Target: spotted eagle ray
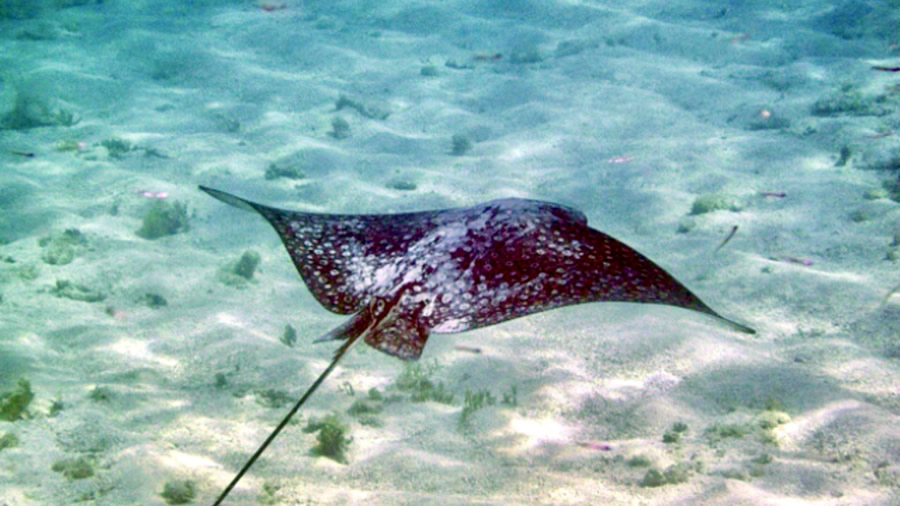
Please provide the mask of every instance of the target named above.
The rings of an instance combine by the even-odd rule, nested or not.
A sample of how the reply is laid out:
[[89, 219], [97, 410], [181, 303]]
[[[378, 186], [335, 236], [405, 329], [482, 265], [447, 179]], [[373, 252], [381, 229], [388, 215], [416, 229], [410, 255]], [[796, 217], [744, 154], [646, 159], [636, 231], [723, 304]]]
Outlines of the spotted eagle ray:
[[537, 312], [580, 303], [613, 301], [662, 304], [684, 308], [707, 314], [741, 332], [754, 333], [753, 329], [719, 315], [662, 268], [620, 241], [588, 226], [586, 216], [576, 209], [549, 202], [515, 198], [496, 200], [465, 208], [382, 215], [317, 214], [278, 209], [253, 202], [201, 185], [199, 189], [232, 206], [260, 213], [277, 231], [305, 284], [320, 304], [333, 313], [354, 315], [347, 321], [315, 341], [343, 340], [332, 361], [219, 496], [215, 504], [220, 503], [338, 363], [349, 348], [361, 338], [371, 347], [404, 360], [418, 360], [430, 334], [455, 333], [492, 325]]

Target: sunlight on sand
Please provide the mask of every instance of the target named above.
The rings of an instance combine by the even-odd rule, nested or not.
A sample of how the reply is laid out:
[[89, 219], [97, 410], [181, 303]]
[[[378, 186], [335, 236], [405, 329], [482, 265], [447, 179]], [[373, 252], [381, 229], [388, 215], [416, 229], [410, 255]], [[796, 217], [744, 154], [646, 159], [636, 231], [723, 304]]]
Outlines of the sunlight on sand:
[[799, 451], [806, 440], [816, 431], [824, 427], [849, 411], [863, 409], [863, 404], [858, 401], [849, 399], [832, 402], [820, 409], [794, 417], [792, 421], [774, 430], [781, 448], [787, 451]]
[[559, 419], [549, 418], [526, 418], [516, 414], [500, 432], [507, 436], [511, 432], [513, 436], [513, 445], [499, 450], [510, 456], [521, 455], [546, 444], [559, 445], [565, 443], [572, 438], [572, 428], [559, 422]]
[[220, 464], [209, 458], [199, 455], [187, 453], [175, 450], [171, 450], [164, 455], [157, 457], [160, 464], [171, 469], [191, 471], [207, 468], [215, 468], [220, 467]]
[[155, 354], [149, 350], [150, 341], [134, 339], [127, 337], [122, 337], [111, 344], [103, 347], [98, 348], [98, 351], [105, 351], [117, 354], [137, 362], [149, 363], [154, 363], [167, 368], [176, 368], [180, 362], [178, 360], [162, 356]]
[[229, 313], [220, 312], [215, 315], [215, 321], [218, 323], [226, 326], [240, 329], [244, 334], [248, 334], [256, 338], [274, 342], [278, 340], [274, 337], [257, 330], [248, 322], [241, 320], [239, 317]]

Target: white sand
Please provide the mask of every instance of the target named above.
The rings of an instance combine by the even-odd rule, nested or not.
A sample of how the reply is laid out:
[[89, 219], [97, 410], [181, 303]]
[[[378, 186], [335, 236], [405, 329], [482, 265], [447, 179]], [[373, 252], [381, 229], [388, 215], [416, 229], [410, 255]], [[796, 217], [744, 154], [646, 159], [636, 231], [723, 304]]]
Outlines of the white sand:
[[[893, 2], [807, 2], [719, 4], [696, 2], [500, 2], [333, 2], [285, 0], [285, 8], [268, 12], [253, 2], [207, 2], [191, 10], [178, 2], [106, 2], [0, 20], [0, 118], [9, 116], [18, 95], [31, 97], [34, 118], [72, 110], [78, 124], [0, 130], [0, 368], [0, 392], [12, 391], [21, 377], [30, 380], [35, 396], [26, 419], [0, 423], [20, 444], [0, 451], [0, 504], [159, 504], [167, 481], [192, 479], [198, 503], [209, 503], [287, 410], [262, 406], [260, 392], [273, 388], [297, 398], [326, 365], [335, 345], [310, 342], [344, 320], [321, 309], [303, 285], [277, 237], [261, 218], [225, 206], [195, 189], [202, 183], [278, 207], [332, 213], [383, 213], [471, 205], [494, 198], [516, 196], [556, 201], [582, 209], [594, 226], [628, 243], [673, 273], [716, 310], [756, 327], [757, 336], [737, 335], [703, 315], [657, 305], [595, 304], [566, 308], [459, 335], [432, 336], [421, 363], [440, 365], [432, 376], [455, 395], [455, 404], [414, 403], [391, 387], [405, 364], [362, 346], [356, 348], [232, 493], [233, 504], [277, 500], [284, 504], [897, 504], [900, 491], [900, 294], [883, 299], [900, 281], [896, 262], [885, 259], [900, 228], [898, 202], [863, 195], [897, 179], [900, 156], [898, 74], [871, 70], [872, 65], [898, 66], [900, 12]], [[189, 207], [191, 230], [152, 241], [135, 235], [151, 202], [140, 191], [162, 192]], [[345, 465], [310, 453], [317, 436], [302, 431], [309, 418], [339, 412], [353, 436]], [[78, 228], [86, 241], [67, 265], [48, 265], [39, 239]], [[217, 274], [250, 247], [263, 257], [256, 279], [241, 289], [223, 284]], [[874, 110], [814, 115], [814, 104], [851, 84]], [[400, 399], [384, 403], [376, 428], [345, 412], [372, 387]], [[694, 199], [707, 193], [727, 193], [742, 208], [689, 216]], [[94, 304], [53, 296], [58, 279], [84, 285], [106, 296]], [[465, 390], [489, 390], [498, 400], [459, 425]], [[72, 480], [51, 469], [56, 461], [81, 457], [91, 464], [94, 476]], [[680, 469], [687, 481], [656, 487], [640, 486], [649, 469]], [[379, 120], [335, 105], [341, 94], [390, 114]], [[268, 167], [303, 164], [304, 179], [264, 179]], [[472, 150], [459, 157], [449, 154], [454, 133], [471, 138]], [[117, 156], [100, 143], [115, 137], [140, 148]], [[350, 138], [329, 136], [335, 116], [349, 122]], [[662, 441], [676, 421], [688, 425], [676, 444]], [[298, 331], [296, 348], [278, 341], [287, 323]], [[154, 310], [144, 301], [147, 293], [164, 296], [168, 305]], [[713, 250], [736, 224], [739, 232], [718, 254]], [[842, 145], [853, 151], [846, 165], [835, 166]], [[65, 140], [84, 143], [74, 152], [57, 149]], [[515, 385], [517, 406], [499, 402]], [[65, 406], [55, 417], [48, 414], [54, 399]]]

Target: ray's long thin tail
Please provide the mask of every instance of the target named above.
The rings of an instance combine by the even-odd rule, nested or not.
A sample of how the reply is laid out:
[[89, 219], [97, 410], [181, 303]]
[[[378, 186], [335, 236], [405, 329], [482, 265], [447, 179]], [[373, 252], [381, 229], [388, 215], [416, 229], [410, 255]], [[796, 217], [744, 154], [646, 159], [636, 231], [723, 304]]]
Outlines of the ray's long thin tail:
[[359, 339], [363, 332], [353, 334], [349, 334], [348, 338], [337, 351], [333, 359], [329, 365], [319, 376], [256, 451], [247, 461], [241, 469], [221, 493], [212, 505], [218, 506], [226, 499], [228, 495], [241, 479], [294, 416], [308, 399], [324, 381], [333, 370], [345, 354]]

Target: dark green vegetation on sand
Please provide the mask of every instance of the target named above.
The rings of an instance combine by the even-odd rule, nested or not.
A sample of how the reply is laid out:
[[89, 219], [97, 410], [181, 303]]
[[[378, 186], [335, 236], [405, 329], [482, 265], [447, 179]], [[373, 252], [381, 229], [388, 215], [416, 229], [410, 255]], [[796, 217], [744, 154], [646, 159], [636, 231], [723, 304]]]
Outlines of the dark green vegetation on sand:
[[243, 254], [235, 265], [232, 272], [236, 275], [248, 280], [252, 279], [255, 271], [261, 260], [259, 253], [249, 250], [243, 253]]
[[56, 280], [56, 286], [49, 291], [54, 295], [61, 298], [66, 298], [77, 301], [88, 302], [98, 302], [104, 300], [106, 296], [102, 293], [89, 287], [63, 279]]
[[445, 404], [453, 404], [453, 394], [446, 389], [442, 381], [436, 384], [430, 379], [433, 374], [439, 367], [436, 363], [426, 364], [412, 363], [406, 365], [403, 371], [395, 380], [394, 386], [397, 390], [410, 394], [410, 399], [414, 402], [422, 402], [433, 401]]
[[39, 239], [39, 245], [42, 249], [41, 258], [46, 264], [53, 265], [65, 265], [71, 263], [81, 250], [87, 245], [87, 241], [83, 234], [76, 228], [70, 228], [60, 234], [56, 234]]
[[670, 484], [677, 484], [687, 482], [692, 474], [694, 470], [690, 464], [682, 462], [671, 466], [662, 471], [655, 468], [648, 470], [643, 479], [639, 484], [642, 487], [657, 487]]
[[5, 449], [14, 448], [19, 446], [20, 442], [17, 436], [10, 432], [4, 432], [0, 437], [0, 451]]
[[261, 261], [261, 256], [256, 252], [252, 250], [246, 250], [238, 260], [229, 263], [221, 267], [217, 274], [217, 279], [222, 283], [228, 286], [239, 289], [247, 288], [254, 280], [254, 276]]
[[9, 421], [14, 421], [19, 420], [27, 416], [27, 409], [34, 397], [29, 381], [23, 378], [18, 381], [17, 386], [14, 390], [0, 394], [0, 420]]
[[88, 478], [94, 475], [94, 469], [91, 463], [83, 457], [69, 459], [62, 459], [57, 461], [52, 465], [51, 469], [55, 472], [61, 473], [67, 478], [71, 480], [78, 480]]
[[196, 494], [194, 482], [190, 480], [170, 480], [165, 484], [164, 489], [160, 496], [165, 500], [167, 504], [186, 504], [192, 502]]
[[168, 235], [172, 235], [189, 230], [189, 226], [187, 212], [187, 205], [180, 202], [171, 203], [163, 200], [156, 200], [144, 216], [141, 228], [136, 232], [139, 237], [150, 240], [157, 239]]
[[349, 429], [347, 425], [342, 422], [336, 413], [331, 413], [321, 420], [311, 419], [303, 430], [306, 433], [318, 432], [316, 445], [313, 446], [312, 453], [315, 455], [326, 457], [343, 464], [347, 463], [346, 453], [353, 438], [347, 436]]

